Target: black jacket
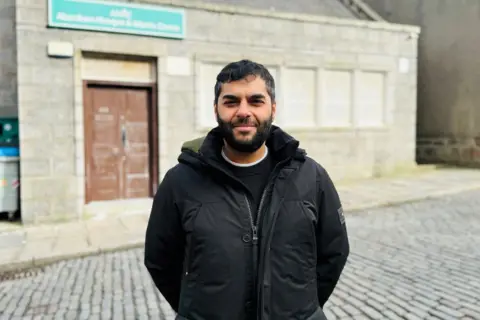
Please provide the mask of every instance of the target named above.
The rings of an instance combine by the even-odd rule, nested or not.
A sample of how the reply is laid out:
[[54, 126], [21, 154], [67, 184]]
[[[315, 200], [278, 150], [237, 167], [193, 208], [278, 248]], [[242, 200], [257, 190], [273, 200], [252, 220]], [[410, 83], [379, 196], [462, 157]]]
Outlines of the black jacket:
[[349, 246], [343, 212], [337, 192], [326, 171], [300, 148], [298, 141], [275, 126], [266, 144], [278, 163], [265, 193], [258, 230], [253, 230], [244, 185], [226, 171], [219, 155], [223, 142], [217, 129], [213, 129], [206, 137], [185, 143], [177, 165], [168, 171], [161, 183], [155, 196], [146, 234], [145, 253], [145, 264], [157, 287], [178, 315], [176, 319], [201, 320], [243, 320], [247, 319], [274, 320], [315, 320], [326, 319], [321, 309], [334, 289], [346, 262], [349, 251]]

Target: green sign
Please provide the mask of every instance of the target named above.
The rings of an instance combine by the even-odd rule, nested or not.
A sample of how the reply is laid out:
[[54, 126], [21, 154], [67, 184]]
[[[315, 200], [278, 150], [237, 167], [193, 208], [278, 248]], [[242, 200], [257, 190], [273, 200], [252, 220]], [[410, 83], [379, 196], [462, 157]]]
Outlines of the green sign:
[[49, 0], [48, 17], [48, 26], [62, 28], [109, 32], [152, 36], [182, 39], [185, 37], [185, 14], [184, 10], [148, 5], [91, 0]]
[[0, 146], [18, 146], [19, 142], [19, 123], [17, 118], [0, 118]]

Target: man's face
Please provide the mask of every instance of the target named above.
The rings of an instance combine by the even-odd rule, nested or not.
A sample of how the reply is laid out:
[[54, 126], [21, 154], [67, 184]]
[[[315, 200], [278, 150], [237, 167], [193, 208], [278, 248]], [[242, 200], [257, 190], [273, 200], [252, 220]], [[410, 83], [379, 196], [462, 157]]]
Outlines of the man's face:
[[276, 110], [276, 104], [272, 102], [270, 97], [267, 91], [265, 81], [258, 76], [249, 76], [244, 79], [223, 84], [219, 98], [215, 110], [218, 124], [223, 133], [225, 140], [230, 147], [240, 152], [251, 153], [255, 151], [261, 147], [268, 137], [275, 114]]

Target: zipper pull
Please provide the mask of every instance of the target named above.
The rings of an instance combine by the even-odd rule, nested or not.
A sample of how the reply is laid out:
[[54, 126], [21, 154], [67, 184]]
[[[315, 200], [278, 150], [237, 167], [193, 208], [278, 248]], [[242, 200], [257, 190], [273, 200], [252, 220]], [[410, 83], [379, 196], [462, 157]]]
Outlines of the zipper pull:
[[252, 241], [255, 246], [258, 242], [258, 236], [257, 229], [258, 228], [254, 227], [252, 229], [253, 236], [252, 237]]

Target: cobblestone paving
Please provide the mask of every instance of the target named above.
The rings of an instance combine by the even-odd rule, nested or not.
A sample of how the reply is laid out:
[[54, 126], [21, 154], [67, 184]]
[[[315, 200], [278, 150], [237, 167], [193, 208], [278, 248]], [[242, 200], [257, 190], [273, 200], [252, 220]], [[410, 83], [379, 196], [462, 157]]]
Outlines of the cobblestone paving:
[[[352, 252], [344, 273], [333, 295], [325, 307], [325, 311], [329, 320], [342, 319], [480, 319], [480, 192], [470, 192], [440, 200], [431, 200], [399, 206], [349, 214], [347, 221], [350, 233]], [[46, 268], [44, 272], [29, 278], [0, 282], [0, 319], [173, 319], [172, 312], [156, 291], [142, 264], [142, 250], [138, 249], [58, 263]]]

